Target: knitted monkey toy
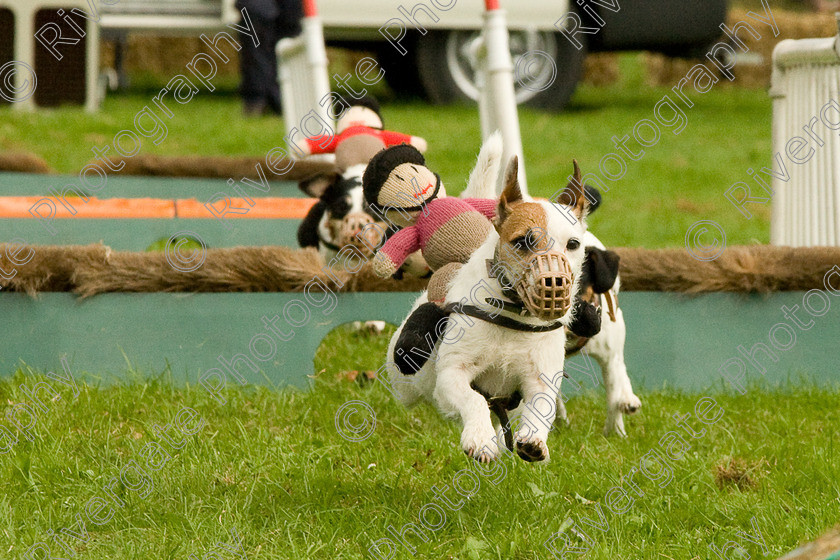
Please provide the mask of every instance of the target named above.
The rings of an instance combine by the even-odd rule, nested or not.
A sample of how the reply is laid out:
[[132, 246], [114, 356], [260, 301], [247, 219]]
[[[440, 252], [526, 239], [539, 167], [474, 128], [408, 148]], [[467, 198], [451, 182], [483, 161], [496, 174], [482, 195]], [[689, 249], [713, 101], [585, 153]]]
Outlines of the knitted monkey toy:
[[392, 276], [411, 253], [420, 250], [431, 269], [435, 272], [450, 263], [465, 263], [476, 249], [483, 243], [492, 229], [489, 219], [495, 215], [496, 201], [492, 199], [464, 199], [448, 197], [438, 175], [427, 168], [422, 154], [413, 146], [402, 145], [392, 147], [380, 152], [371, 159], [363, 177], [364, 196], [369, 206], [385, 216], [387, 220], [403, 228], [388, 239], [374, 257], [373, 266], [376, 275], [385, 278]]
[[372, 97], [366, 96], [353, 101], [352, 107], [347, 107], [336, 122], [336, 135], [322, 135], [306, 138], [303, 146], [299, 146], [305, 155], [335, 153], [338, 167], [344, 170], [357, 163], [366, 163], [368, 156], [385, 148], [405, 143], [412, 145], [424, 153], [428, 143], [420, 137], [384, 130], [378, 102]]

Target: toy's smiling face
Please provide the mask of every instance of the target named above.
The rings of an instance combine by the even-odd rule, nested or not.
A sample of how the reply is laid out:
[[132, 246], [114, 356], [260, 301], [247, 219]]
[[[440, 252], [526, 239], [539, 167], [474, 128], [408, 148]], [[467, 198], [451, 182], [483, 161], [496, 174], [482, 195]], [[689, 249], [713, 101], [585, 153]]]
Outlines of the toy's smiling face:
[[404, 226], [410, 224], [429, 202], [436, 198], [445, 197], [447, 193], [438, 176], [425, 166], [413, 163], [403, 163], [398, 165], [390, 172], [379, 193], [377, 204], [385, 209], [387, 218], [396, 224]]
[[390, 223], [398, 227], [405, 227], [413, 224], [420, 212], [424, 212], [426, 205], [436, 198], [445, 197], [446, 192], [438, 176], [425, 166], [425, 158], [415, 147], [407, 144], [401, 144], [381, 151], [372, 157], [364, 173], [363, 180], [364, 196], [371, 208], [378, 213], [382, 213]]

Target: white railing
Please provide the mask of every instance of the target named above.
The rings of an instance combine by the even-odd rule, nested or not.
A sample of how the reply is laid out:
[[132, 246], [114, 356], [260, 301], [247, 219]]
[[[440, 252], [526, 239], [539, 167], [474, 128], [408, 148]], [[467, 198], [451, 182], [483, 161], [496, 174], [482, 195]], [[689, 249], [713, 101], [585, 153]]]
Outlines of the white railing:
[[[277, 44], [278, 74], [281, 90], [284, 122], [288, 138], [292, 136], [293, 129], [301, 126], [301, 120], [312, 110], [328, 123], [332, 123], [328, 104], [319, 104], [330, 94], [330, 85], [327, 65], [328, 63], [321, 19], [317, 13], [314, 2], [304, 2], [304, 17], [301, 21], [302, 32], [298, 37], [283, 39]], [[290, 150], [290, 157], [296, 157], [295, 151]], [[335, 159], [330, 154], [326, 159]]]
[[840, 34], [832, 38], [781, 41], [774, 50], [771, 95], [773, 99], [773, 179], [771, 184], [773, 192], [771, 227], [771, 244], [789, 246], [840, 246], [840, 103]]
[[510, 157], [516, 154], [519, 158], [519, 183], [524, 195], [528, 195], [525, 167], [514, 85], [513, 65], [509, 47], [509, 39], [505, 12], [492, 2], [486, 1], [487, 8], [484, 14], [484, 25], [481, 36], [474, 41], [470, 49], [476, 68], [476, 84], [479, 90], [478, 106], [483, 140], [485, 141], [497, 130], [501, 131], [504, 146], [502, 174]]
[[104, 29], [144, 30], [164, 34], [174, 33], [178, 34], [220, 29], [226, 25], [239, 22], [240, 14], [235, 5], [235, 0], [121, 0], [112, 4], [101, 2], [101, 24]]
[[[35, 63], [35, 49], [43, 48], [34, 38], [37, 31], [35, 24], [36, 15], [40, 9], [63, 9], [69, 12], [73, 8], [78, 8], [84, 11], [89, 10], [87, 0], [0, 0], [0, 7], [10, 9], [15, 16], [14, 53], [13, 57], [16, 62], [27, 65], [37, 73], [38, 69]], [[87, 111], [92, 112], [96, 111], [99, 105], [97, 83], [99, 63], [99, 26], [88, 20], [85, 30], [86, 36], [86, 72], [85, 76], [86, 98], [85, 106]], [[14, 74], [14, 91], [25, 93], [24, 81], [31, 78], [25, 72], [21, 71]], [[19, 110], [33, 110], [36, 106], [34, 96], [14, 103], [13, 108]], [[41, 79], [48, 79], [45, 75]]]

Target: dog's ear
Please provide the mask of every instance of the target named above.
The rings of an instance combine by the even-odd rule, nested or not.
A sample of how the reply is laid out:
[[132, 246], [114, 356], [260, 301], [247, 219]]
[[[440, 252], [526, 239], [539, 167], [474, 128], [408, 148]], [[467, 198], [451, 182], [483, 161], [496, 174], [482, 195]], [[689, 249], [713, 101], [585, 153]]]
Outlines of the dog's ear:
[[513, 206], [517, 203], [522, 202], [523, 199], [520, 187], [518, 183], [518, 156], [513, 156], [510, 161], [506, 170], [504, 188], [499, 200], [494, 224], [497, 229], [508, 216]]
[[615, 283], [619, 270], [619, 256], [614, 252], [593, 247], [586, 248], [586, 265], [588, 269], [588, 275], [593, 286], [593, 290], [597, 293], [604, 293], [610, 290]]
[[587, 211], [587, 215], [591, 215], [596, 210], [600, 207], [602, 200], [602, 196], [599, 190], [593, 186], [586, 184], [588, 185], [584, 185], [584, 195], [589, 202], [589, 206]]
[[584, 193], [581, 174], [577, 161], [573, 159], [574, 173], [566, 188], [561, 192], [557, 199], [557, 203], [571, 207], [577, 219], [581, 220], [585, 217], [589, 210], [589, 201]]
[[326, 190], [337, 182], [341, 178], [337, 170], [332, 172], [322, 173], [303, 180], [299, 182], [299, 188], [307, 195], [314, 198], [321, 198]]
[[318, 226], [327, 209], [327, 205], [324, 201], [319, 201], [312, 206], [306, 216], [300, 224], [297, 233], [297, 240], [301, 248], [312, 247], [318, 247], [319, 243]]

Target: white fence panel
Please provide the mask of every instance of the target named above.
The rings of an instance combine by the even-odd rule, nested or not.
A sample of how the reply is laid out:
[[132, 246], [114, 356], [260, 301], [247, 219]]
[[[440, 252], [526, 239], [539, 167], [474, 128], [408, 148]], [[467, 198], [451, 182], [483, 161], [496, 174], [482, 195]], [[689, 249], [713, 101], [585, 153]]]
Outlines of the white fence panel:
[[[277, 47], [278, 63], [278, 76], [280, 80], [284, 120], [287, 136], [291, 136], [293, 128], [300, 129], [302, 118], [311, 111], [315, 111], [323, 120], [333, 126], [328, 103], [323, 106], [318, 103], [331, 93], [327, 64], [327, 57], [322, 24], [319, 16], [311, 15], [302, 19], [302, 33], [298, 37], [280, 40]], [[297, 157], [292, 149], [289, 157]], [[297, 132], [296, 140], [301, 137], [301, 133]]]
[[[840, 104], [840, 35], [833, 38], [820, 39], [786, 40], [779, 43], [773, 52], [773, 72], [771, 92], [773, 99], [773, 176], [772, 184], [773, 194], [771, 226], [771, 244], [787, 246], [840, 246], [840, 111], [822, 111], [826, 104], [833, 102]], [[787, 150], [790, 143], [794, 157], [806, 159], [813, 148], [814, 154], [805, 163], [795, 163]], [[777, 159], [782, 161], [790, 178], [785, 180]], [[808, 142], [797, 154], [796, 146], [801, 143], [795, 136]]]

